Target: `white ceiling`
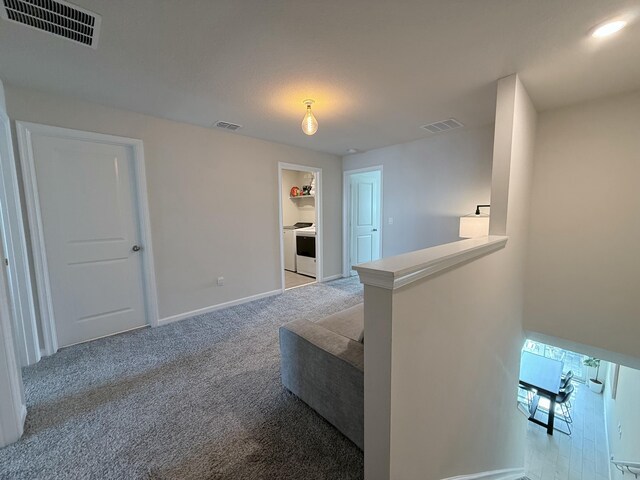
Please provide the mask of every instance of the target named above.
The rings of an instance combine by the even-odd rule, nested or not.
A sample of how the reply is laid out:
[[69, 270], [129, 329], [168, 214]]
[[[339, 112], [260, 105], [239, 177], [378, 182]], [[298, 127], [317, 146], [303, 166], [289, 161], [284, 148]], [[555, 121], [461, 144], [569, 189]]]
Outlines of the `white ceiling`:
[[[640, 88], [640, 18], [612, 37], [600, 41], [589, 37], [590, 28], [618, 15], [637, 16], [639, 0], [260, 0], [75, 0], [76, 4], [103, 15], [99, 49], [95, 50], [0, 20], [0, 75], [7, 83], [58, 93], [147, 114], [205, 126], [221, 119], [244, 125], [241, 134], [343, 155], [350, 148], [365, 150], [429, 136], [418, 126], [452, 116], [470, 127], [493, 122], [496, 79], [518, 71], [539, 111], [591, 98]], [[317, 135], [308, 138], [300, 129], [306, 97], [316, 99], [314, 110], [320, 125]]]

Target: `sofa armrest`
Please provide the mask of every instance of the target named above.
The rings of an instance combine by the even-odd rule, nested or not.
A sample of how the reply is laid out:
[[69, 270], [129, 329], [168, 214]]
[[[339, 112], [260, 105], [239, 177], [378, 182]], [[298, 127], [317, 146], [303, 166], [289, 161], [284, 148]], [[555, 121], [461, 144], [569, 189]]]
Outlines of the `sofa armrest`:
[[327, 329], [312, 322], [301, 320], [288, 323], [280, 328], [281, 372], [282, 382], [285, 387], [300, 398], [360, 447], [363, 448], [364, 436], [364, 345]]

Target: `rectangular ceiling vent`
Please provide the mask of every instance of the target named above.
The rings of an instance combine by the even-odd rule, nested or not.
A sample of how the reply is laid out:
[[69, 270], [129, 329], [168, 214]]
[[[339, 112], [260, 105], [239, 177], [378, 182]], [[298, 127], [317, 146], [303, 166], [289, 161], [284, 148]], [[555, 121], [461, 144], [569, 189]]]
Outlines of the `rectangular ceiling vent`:
[[219, 121], [215, 123], [215, 127], [224, 129], [232, 131], [235, 131], [241, 128], [242, 128], [242, 126], [237, 124], [235, 124], [228, 122], [223, 121]]
[[0, 17], [10, 21], [24, 25], [89, 47], [96, 48], [100, 29], [101, 21], [101, 16], [62, 0], [2, 0], [0, 11]]
[[437, 133], [463, 127], [464, 125], [458, 121], [453, 118], [449, 118], [451, 119], [436, 122], [429, 124], [419, 127], [431, 133]]

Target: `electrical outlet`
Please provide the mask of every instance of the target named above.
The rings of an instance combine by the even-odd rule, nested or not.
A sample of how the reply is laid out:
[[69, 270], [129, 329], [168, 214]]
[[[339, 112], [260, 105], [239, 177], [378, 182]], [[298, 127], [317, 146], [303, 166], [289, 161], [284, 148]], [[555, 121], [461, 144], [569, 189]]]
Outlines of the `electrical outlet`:
[[388, 224], [391, 225], [392, 225], [394, 221], [393, 217], [389, 217], [388, 220]]
[[217, 285], [219, 286], [223, 286], [225, 281], [224, 277], [218, 277], [217, 280]]

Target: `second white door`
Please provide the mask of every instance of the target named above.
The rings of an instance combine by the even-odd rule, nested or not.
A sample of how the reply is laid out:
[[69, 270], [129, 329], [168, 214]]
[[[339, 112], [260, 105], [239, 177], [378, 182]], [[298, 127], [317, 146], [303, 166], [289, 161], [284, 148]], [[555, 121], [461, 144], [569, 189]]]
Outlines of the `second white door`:
[[58, 344], [62, 347], [147, 325], [142, 267], [139, 222], [137, 211], [134, 159], [131, 147], [32, 133], [31, 143], [48, 271], [48, 276]]
[[350, 175], [350, 230], [349, 234], [350, 266], [379, 259], [381, 255], [380, 219], [381, 175], [381, 171], [370, 171], [372, 172], [355, 173]]

